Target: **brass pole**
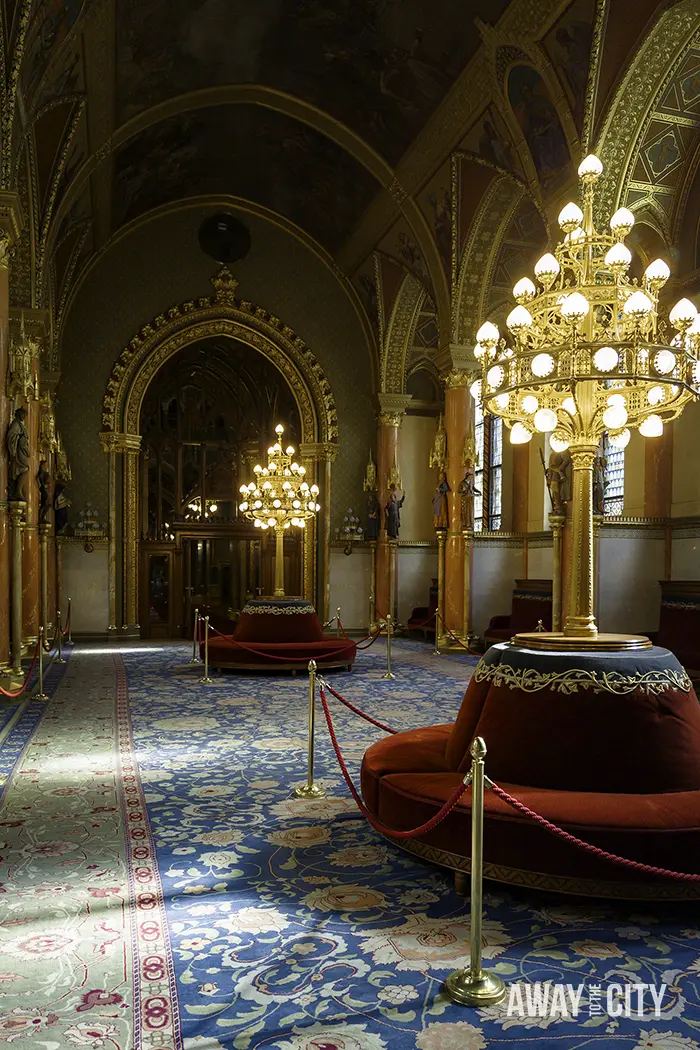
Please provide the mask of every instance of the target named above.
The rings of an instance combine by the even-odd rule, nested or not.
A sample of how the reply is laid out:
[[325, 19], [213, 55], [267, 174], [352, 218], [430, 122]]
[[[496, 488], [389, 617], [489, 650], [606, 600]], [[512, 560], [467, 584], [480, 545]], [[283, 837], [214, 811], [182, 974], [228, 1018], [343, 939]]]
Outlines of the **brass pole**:
[[34, 699], [41, 700], [48, 700], [49, 698], [44, 691], [44, 673], [43, 666], [45, 629], [43, 625], [40, 625], [39, 630], [39, 691], [34, 695]]
[[191, 665], [200, 663], [197, 653], [197, 639], [199, 616], [199, 609], [195, 607], [194, 616], [193, 643], [192, 656], [188, 663]]
[[201, 684], [211, 684], [213, 680], [209, 676], [209, 655], [208, 651], [209, 639], [209, 617], [208, 615], [204, 618], [205, 626], [205, 647], [204, 670], [204, 676], [199, 680]]
[[447, 644], [447, 638], [443, 629], [444, 625], [445, 587], [445, 552], [446, 530], [442, 529], [436, 530], [438, 543], [438, 600], [435, 633], [435, 648], [438, 653], [440, 648]]
[[393, 621], [391, 613], [389, 613], [386, 618], [387, 644], [387, 668], [382, 677], [385, 679], [394, 679], [396, 676], [392, 673], [391, 664], [391, 642], [393, 631]]
[[376, 612], [376, 560], [377, 540], [370, 540], [371, 566], [371, 571], [370, 594], [369, 598], [370, 606], [369, 629], [370, 633], [377, 629]]
[[48, 624], [48, 597], [49, 584], [48, 561], [48, 544], [50, 528], [49, 524], [44, 523], [39, 526], [40, 542], [41, 578], [41, 622], [45, 628]]
[[570, 449], [573, 467], [573, 506], [572, 529], [573, 537], [571, 567], [571, 577], [568, 613], [564, 627], [564, 634], [573, 637], [595, 637], [597, 630], [594, 608], [593, 558], [594, 554], [593, 535], [592, 478], [597, 446], [585, 445]]
[[341, 636], [340, 619], [340, 611], [341, 613], [340, 607], [337, 607], [336, 612], [336, 636], [339, 637]]
[[23, 544], [22, 540], [23, 522], [22, 516], [27, 504], [22, 501], [10, 502], [10, 512], [12, 528], [12, 657], [12, 673], [17, 678], [23, 678], [24, 674], [21, 663], [22, 651], [22, 552]]
[[68, 601], [68, 610], [67, 614], [68, 630], [68, 635], [67, 644], [71, 646], [74, 644], [72, 638], [72, 619], [71, 612], [72, 604], [72, 600], [69, 596]]
[[471, 576], [471, 546], [473, 538], [473, 532], [466, 528], [463, 532], [464, 575], [463, 614], [463, 640], [465, 644], [469, 644], [470, 628], [470, 598]]
[[274, 595], [277, 597], [284, 597], [284, 586], [284, 527], [277, 525], [275, 528], [276, 543], [275, 564], [275, 582]]
[[562, 539], [565, 517], [561, 515], [549, 514], [549, 520], [552, 528], [553, 546], [552, 615], [552, 632], [561, 632], [562, 610]]
[[314, 660], [310, 660], [308, 664], [309, 677], [308, 694], [308, 741], [307, 764], [307, 782], [294, 790], [295, 797], [307, 799], [322, 798], [326, 795], [325, 789], [314, 782], [314, 748], [315, 726], [315, 690], [317, 665]]
[[470, 934], [470, 967], [452, 973], [446, 980], [444, 989], [448, 997], [457, 1004], [481, 1007], [499, 1002], [505, 997], [506, 989], [503, 980], [496, 974], [485, 972], [482, 967], [483, 873], [483, 831], [485, 772], [484, 760], [487, 750], [483, 738], [476, 737], [469, 748], [472, 758], [472, 830], [471, 863]]
[[59, 664], [63, 664], [66, 662], [62, 656], [62, 619], [60, 607], [57, 611], [57, 632], [58, 650], [55, 662]]

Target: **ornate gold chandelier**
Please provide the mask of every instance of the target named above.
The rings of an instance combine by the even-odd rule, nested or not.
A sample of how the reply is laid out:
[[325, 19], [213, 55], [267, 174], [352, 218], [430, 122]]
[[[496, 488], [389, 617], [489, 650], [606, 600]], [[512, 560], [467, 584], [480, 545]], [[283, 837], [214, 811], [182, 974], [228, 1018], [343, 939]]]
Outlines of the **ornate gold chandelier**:
[[646, 640], [598, 635], [594, 614], [592, 473], [601, 438], [606, 431], [612, 444], [625, 448], [633, 425], [646, 437], [661, 436], [664, 424], [676, 418], [690, 400], [700, 395], [700, 316], [689, 299], [681, 299], [669, 313], [673, 336], [659, 316], [659, 294], [671, 273], [661, 258], [649, 264], [641, 280], [628, 276], [633, 253], [623, 244], [635, 221], [632, 212], [622, 207], [609, 219], [610, 233], [597, 233], [593, 219], [594, 189], [604, 168], [598, 158], [590, 154], [577, 169], [582, 183], [583, 210], [571, 202], [562, 209], [558, 221], [565, 236], [552, 253], [545, 254], [533, 268], [540, 288], [526, 276], [516, 283], [513, 294], [517, 304], [506, 319], [509, 337], [502, 338], [496, 325], [488, 321], [479, 328], [474, 354], [482, 363], [482, 377], [470, 388], [485, 410], [501, 417], [510, 429], [512, 443], [527, 443], [535, 432], [548, 433], [553, 451], [570, 450], [573, 470], [573, 548], [568, 612], [562, 637], [547, 635], [548, 644], [570, 646], [573, 639], [599, 647], [629, 647], [649, 644]]
[[295, 449], [291, 444], [283, 451], [281, 443], [284, 427], [279, 423], [275, 429], [277, 437], [276, 443], [268, 448], [268, 463], [265, 468], [257, 464], [254, 468], [256, 480], [240, 487], [240, 492], [244, 498], [238, 509], [261, 530], [275, 529], [276, 539], [275, 574], [275, 596], [284, 596], [284, 575], [283, 542], [285, 530], [291, 527], [304, 528], [308, 519], [312, 518], [321, 508], [315, 499], [320, 490], [316, 484], [309, 486], [305, 479], [306, 468], [294, 461]]

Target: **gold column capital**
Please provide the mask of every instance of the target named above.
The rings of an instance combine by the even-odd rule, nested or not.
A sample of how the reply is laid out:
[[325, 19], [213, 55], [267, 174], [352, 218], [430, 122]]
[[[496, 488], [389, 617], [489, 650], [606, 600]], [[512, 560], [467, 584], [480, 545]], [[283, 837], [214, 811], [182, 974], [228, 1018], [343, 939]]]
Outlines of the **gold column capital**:
[[480, 366], [473, 353], [473, 347], [455, 343], [451, 343], [435, 355], [435, 364], [442, 377], [452, 371], [480, 374]]
[[100, 439], [102, 447], [105, 452], [138, 453], [141, 449], [141, 435], [135, 434], [130, 434], [108, 431], [100, 433]]
[[300, 443], [299, 451], [302, 458], [312, 458], [321, 461], [329, 461], [333, 462], [337, 459], [340, 449], [339, 445], [333, 442], [326, 442], [312, 443]]
[[459, 369], [453, 369], [445, 375], [444, 380], [446, 389], [453, 389], [470, 387], [478, 375], [477, 370], [470, 371]]
[[383, 426], [400, 427], [407, 408], [413, 400], [412, 395], [398, 394], [378, 393], [377, 397], [379, 405], [379, 423]]
[[14, 190], [2, 189], [0, 193], [0, 230], [9, 243], [10, 248], [17, 243], [23, 228], [23, 216], [19, 193]]
[[26, 511], [27, 507], [26, 501], [10, 501], [9, 504], [11, 522], [13, 526], [22, 525], [24, 522], [23, 516]]

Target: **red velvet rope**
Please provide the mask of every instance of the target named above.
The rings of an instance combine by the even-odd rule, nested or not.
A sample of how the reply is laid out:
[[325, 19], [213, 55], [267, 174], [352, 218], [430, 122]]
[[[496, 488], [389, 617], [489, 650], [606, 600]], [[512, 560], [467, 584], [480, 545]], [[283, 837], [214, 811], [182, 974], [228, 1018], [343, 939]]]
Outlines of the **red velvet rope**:
[[388, 733], [393, 735], [399, 732], [381, 723], [348, 701], [332, 688], [328, 683], [324, 683], [324, 687], [341, 703], [350, 710], [368, 722]]
[[72, 605], [73, 604], [69, 603], [65, 626], [62, 631], [62, 635], [65, 637], [69, 632], [70, 624], [72, 609]]
[[649, 874], [682, 881], [700, 882], [700, 874], [681, 873], [631, 860], [611, 853], [584, 841], [572, 835], [533, 811], [492, 782], [489, 786], [498, 797], [524, 815], [548, 831], [598, 857], [612, 862], [627, 868]]
[[17, 697], [27, 689], [33, 670], [36, 665], [39, 653], [39, 647], [41, 643], [40, 638], [37, 643], [31, 665], [27, 673], [23, 684], [20, 689], [15, 692], [7, 691], [0, 687], [0, 694], [6, 697], [13, 698]]
[[[359, 651], [363, 651], [371, 646], [381, 634], [382, 629], [378, 628], [376, 632], [371, 632], [366, 636], [355, 643]], [[339, 617], [338, 619], [338, 625], [344, 637], [348, 642], [352, 642], [352, 640], [347, 634]], [[368, 645], [362, 644], [369, 641]]]
[[320, 696], [326, 721], [333, 746], [341, 771], [348, 787], [358, 807], [371, 825], [379, 832], [398, 839], [405, 839], [417, 837], [428, 833], [445, 820], [454, 808], [468, 787], [468, 778], [463, 782], [444, 805], [439, 812], [423, 825], [408, 831], [399, 831], [388, 827], [375, 819], [365, 805], [355, 787], [349, 774], [341, 751], [336, 736], [323, 686], [320, 687]]
[[473, 650], [454, 634], [447, 626], [443, 617], [436, 611], [436, 619], [439, 619], [448, 635], [471, 655], [482, 657], [484, 653], [477, 652]]
[[[264, 655], [266, 658], [287, 663], [292, 662], [296, 662], [308, 664], [310, 660], [317, 658], [313, 656], [302, 657], [282, 656], [276, 656], [266, 651], [264, 647], [265, 643], [260, 643], [263, 648], [256, 649], [251, 646], [237, 641], [231, 636], [224, 635], [210, 624], [210, 631], [237, 647], [250, 652], [257, 656]], [[348, 646], [346, 645], [341, 648], [328, 652], [319, 652], [318, 657], [319, 661], [324, 661], [331, 657], [347, 652]]]

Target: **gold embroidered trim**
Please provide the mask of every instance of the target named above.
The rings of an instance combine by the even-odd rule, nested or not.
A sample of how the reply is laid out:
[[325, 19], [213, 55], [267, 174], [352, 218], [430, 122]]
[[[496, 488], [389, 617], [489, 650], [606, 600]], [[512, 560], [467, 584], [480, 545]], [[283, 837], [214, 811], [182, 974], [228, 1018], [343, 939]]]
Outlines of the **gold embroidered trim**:
[[697, 600], [693, 602], [678, 600], [680, 599], [664, 599], [661, 603], [661, 608], [669, 608], [684, 609], [696, 611], [700, 610], [700, 601]]
[[625, 676], [618, 671], [602, 672], [573, 668], [560, 672], [540, 672], [531, 668], [514, 668], [507, 664], [486, 664], [482, 659], [475, 669], [474, 678], [477, 682], [490, 681], [496, 687], [504, 686], [526, 692], [534, 692], [549, 689], [567, 694], [577, 693], [579, 689], [600, 693], [604, 692], [621, 695], [640, 690], [653, 695], [660, 695], [670, 688], [689, 693], [692, 688], [691, 680], [685, 672], [671, 669], [663, 669]]
[[312, 605], [308, 604], [303, 606], [277, 606], [271, 605], [262, 607], [245, 605], [241, 613], [253, 615], [259, 614], [270, 615], [290, 615], [311, 614], [315, 614], [315, 609]]

